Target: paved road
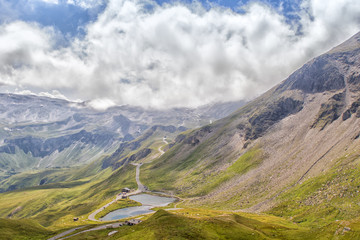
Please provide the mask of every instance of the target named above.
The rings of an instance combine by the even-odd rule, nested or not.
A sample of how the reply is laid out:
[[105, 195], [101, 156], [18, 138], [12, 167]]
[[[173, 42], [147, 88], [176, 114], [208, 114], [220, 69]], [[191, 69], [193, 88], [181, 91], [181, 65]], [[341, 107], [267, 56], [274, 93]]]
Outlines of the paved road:
[[[87, 226], [83, 226], [68, 230], [49, 239], [48, 240], [64, 239], [86, 232], [100, 230], [108, 228], [115, 228], [120, 227], [121, 223], [117, 222], [118, 223], [107, 224], [99, 226], [70, 235], [71, 236], [63, 237], [75, 231], [83, 228]], [[144, 164], [142, 163], [131, 163], [136, 166], [136, 181], [138, 185], [138, 189], [136, 191], [126, 194], [129, 196], [139, 194], [139, 193], [148, 191], [145, 186], [141, 183], [140, 178], [140, 167]], [[115, 202], [122, 197], [118, 195], [117, 195], [115, 199], [110, 202], [106, 204], [89, 215], [88, 219], [94, 221], [102, 221], [97, 219], [95, 217], [96, 213], [97, 214], [107, 207]], [[159, 147], [158, 150], [160, 153], [159, 157], [161, 156], [165, 153], [162, 149], [162, 147], [168, 144], [169, 144], [166, 139], [167, 138], [163, 138], [163, 142], [166, 144]], [[176, 210], [181, 208], [171, 208], [173, 209], [168, 209], [171, 210]]]
[[102, 220], [97, 220], [95, 217], [96, 213], [97, 214], [106, 208], [110, 205], [116, 202], [118, 198], [118, 197], [117, 195], [116, 199], [113, 200], [100, 208], [96, 210], [92, 213], [89, 215], [88, 219], [94, 221], [100, 221]]
[[[141, 183], [140, 178], [140, 167], [144, 164], [142, 163], [130, 163], [133, 165], [137, 166], [136, 169], [136, 180], [138, 187], [139, 188], [135, 191], [128, 194], [127, 195], [129, 196], [139, 194], [139, 193], [148, 191], [146, 187]], [[95, 218], [96, 214], [97, 214], [106, 208], [110, 205], [114, 203], [119, 199], [122, 197], [118, 195], [117, 195], [115, 199], [98, 209], [89, 215], [88, 219], [94, 221], [102, 221]], [[159, 147], [158, 150], [160, 152], [160, 156], [159, 157], [163, 155], [165, 153], [162, 149], [162, 147], [168, 144], [168, 143], [165, 137], [161, 140], [166, 144]]]
[[[125, 223], [119, 222], [116, 223], [108, 224], [98, 226], [87, 230], [81, 231], [77, 233], [70, 235], [66, 237], [60, 239], [66, 239], [83, 233], [93, 231], [108, 229], [113, 228], [113, 229], [116, 228], [120, 227]], [[64, 235], [70, 234], [68, 233]]]
[[162, 147], [168, 144], [169, 144], [166, 139], [167, 138], [163, 138], [163, 140], [162, 141], [166, 144], [161, 146], [158, 148], [159, 153], [160, 151], [160, 156], [161, 156], [165, 153], [162, 149]]
[[[145, 192], [149, 190], [141, 183], [140, 178], [140, 167], [144, 164], [142, 163], [131, 163], [136, 166], [136, 181], [138, 186], [138, 190], [137, 191], [141, 192]], [[162, 149], [162, 147], [163, 147], [169, 143], [166, 141], [166, 137], [165, 139], [164, 137], [162, 141], [166, 144], [161, 146], [158, 149], [159, 153], [160, 153], [159, 157], [163, 155], [165, 153]]]
[[86, 224], [85, 226], [77, 227], [64, 232], [53, 237], [48, 239], [49, 240], [55, 240], [67, 235], [75, 231], [83, 228], [87, 226]]
[[147, 190], [147, 188], [141, 183], [140, 178], [140, 168], [143, 164], [144, 163], [139, 163], [138, 165], [137, 163], [136, 172], [136, 180], [138, 187], [138, 191], [142, 192], [146, 192]]
[[[117, 195], [115, 199], [98, 209], [94, 211], [94, 212], [89, 215], [88, 219], [94, 221], [101, 221], [103, 220], [99, 220], [95, 218], [96, 213], [97, 214], [106, 208], [110, 205], [114, 203], [118, 200], [121, 199], [121, 196]], [[139, 189], [135, 191], [127, 194], [127, 196], [135, 195], [141, 193], [141, 192]]]

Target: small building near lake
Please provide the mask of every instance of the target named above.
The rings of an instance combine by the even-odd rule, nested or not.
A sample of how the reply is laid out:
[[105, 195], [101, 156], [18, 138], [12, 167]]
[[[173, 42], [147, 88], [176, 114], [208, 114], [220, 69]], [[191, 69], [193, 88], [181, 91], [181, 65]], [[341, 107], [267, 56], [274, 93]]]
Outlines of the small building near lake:
[[125, 224], [130, 225], [128, 226], [136, 225], [142, 222], [140, 219], [130, 219], [129, 221], [125, 221]]

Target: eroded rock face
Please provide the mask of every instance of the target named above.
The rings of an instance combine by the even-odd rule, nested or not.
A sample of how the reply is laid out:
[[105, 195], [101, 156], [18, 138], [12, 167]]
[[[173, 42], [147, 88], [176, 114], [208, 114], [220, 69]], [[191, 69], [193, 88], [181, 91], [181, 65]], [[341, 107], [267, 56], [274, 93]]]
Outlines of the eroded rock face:
[[351, 114], [356, 114], [355, 116], [358, 118], [360, 118], [360, 99], [358, 99], [358, 100], [352, 103], [351, 107], [344, 112], [342, 118], [344, 121], [351, 117], [353, 115]]
[[[297, 112], [301, 111], [303, 105], [303, 101], [299, 100], [294, 100], [296, 99], [281, 97], [277, 102], [268, 105], [265, 109], [260, 112], [255, 114], [251, 117], [249, 119], [250, 126], [245, 127], [245, 140], [252, 140], [256, 139], [260, 137], [273, 125], [288, 116]], [[244, 128], [244, 126], [238, 126], [240, 127]]]
[[288, 77], [287, 84], [290, 84], [290, 89], [296, 89], [304, 91], [306, 93], [315, 93], [327, 91], [339, 90], [345, 87], [345, 83], [343, 74], [340, 71], [329, 58], [329, 57], [325, 55], [320, 57], [319, 57], [310, 62], [306, 64], [301, 68]]
[[330, 124], [339, 118], [344, 109], [345, 105], [345, 92], [344, 92], [333, 95], [327, 102], [326, 102], [322, 104], [321, 105], [319, 112], [312, 126], [312, 128], [316, 127], [320, 127], [322, 131], [328, 124]]
[[191, 136], [187, 138], [186, 138], [184, 142], [187, 144], [189, 144], [193, 146], [195, 146], [200, 143], [200, 140], [195, 136]]
[[357, 73], [353, 73], [349, 78], [348, 82], [353, 85], [359, 85], [360, 83], [360, 73], [356, 72]]
[[120, 166], [119, 163], [117, 161], [122, 158], [126, 156], [126, 152], [128, 151], [132, 151], [138, 149], [141, 145], [139, 141], [134, 141], [132, 142], [127, 142], [121, 143], [117, 150], [112, 154], [108, 157], [105, 158], [102, 164], [102, 168], [104, 169], [109, 167], [112, 166], [116, 168], [120, 167], [125, 162], [120, 163]]
[[186, 135], [182, 134], [180, 134], [176, 137], [175, 142], [175, 143], [179, 143], [183, 141], [186, 137]]
[[200, 143], [200, 139], [207, 135], [208, 134], [212, 132], [211, 127], [209, 126], [205, 126], [201, 128], [192, 135], [188, 137], [183, 139], [184, 143], [189, 144], [193, 146], [195, 146], [199, 144]]
[[120, 161], [116, 162], [115, 163], [111, 165], [114, 170], [120, 167], [126, 163], [131, 162], [133, 162], [139, 160], [148, 156], [152, 151], [152, 150], [148, 148], [145, 148], [138, 151], [138, 152], [130, 156], [125, 158]]

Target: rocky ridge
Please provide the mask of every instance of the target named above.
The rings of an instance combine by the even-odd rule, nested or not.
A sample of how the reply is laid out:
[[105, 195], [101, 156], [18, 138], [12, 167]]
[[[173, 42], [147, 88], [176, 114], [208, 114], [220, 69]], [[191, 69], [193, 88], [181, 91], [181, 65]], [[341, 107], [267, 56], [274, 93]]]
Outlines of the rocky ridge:
[[264, 211], [274, 205], [278, 196], [306, 180], [328, 171], [335, 166], [335, 159], [347, 156], [353, 152], [359, 151], [358, 146], [360, 127], [359, 103], [360, 49], [360, 32], [342, 45], [310, 61], [274, 88], [227, 117], [207, 126], [199, 129], [177, 138], [177, 144], [157, 162], [143, 172], [156, 175], [159, 179], [149, 178], [145, 184], [154, 188], [166, 188], [185, 197], [190, 197], [187, 203], [190, 206], [210, 206], [215, 208], [244, 209], [251, 211]]

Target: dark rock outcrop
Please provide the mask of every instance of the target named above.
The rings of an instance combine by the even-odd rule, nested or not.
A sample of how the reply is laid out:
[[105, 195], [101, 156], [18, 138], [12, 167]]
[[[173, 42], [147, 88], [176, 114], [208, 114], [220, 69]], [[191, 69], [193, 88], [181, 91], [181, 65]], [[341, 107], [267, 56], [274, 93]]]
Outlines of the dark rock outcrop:
[[351, 107], [344, 112], [342, 118], [344, 121], [348, 119], [353, 115], [351, 114], [356, 114], [355, 116], [358, 118], [360, 118], [360, 99], [358, 99], [358, 100], [352, 103]]
[[127, 156], [123, 153], [126, 153], [126, 151], [133, 151], [139, 148], [140, 148], [141, 145], [139, 141], [135, 141], [131, 142], [124, 142], [120, 144], [120, 145], [115, 152], [108, 157], [105, 158], [102, 164], [102, 168], [104, 169], [109, 167], [115, 165], [118, 160], [124, 157], [124, 155]]
[[260, 137], [273, 125], [288, 116], [296, 113], [302, 110], [303, 101], [283, 97], [274, 103], [267, 106], [261, 111], [259, 113], [255, 113], [252, 117], [249, 118], [249, 124], [239, 124], [237, 128], [245, 130], [245, 140], [252, 140], [256, 139]]
[[195, 146], [200, 143], [200, 140], [195, 136], [191, 136], [187, 138], [186, 138], [184, 142], [184, 143], [189, 144], [193, 146]]
[[183, 141], [186, 137], [186, 135], [184, 134], [179, 134], [175, 139], [175, 143], [179, 143]]
[[193, 146], [195, 146], [199, 144], [200, 143], [200, 139], [207, 135], [208, 134], [212, 132], [211, 127], [212, 126], [208, 125], [201, 128], [192, 135], [188, 137], [183, 139], [184, 143], [189, 144]]
[[306, 64], [301, 68], [289, 76], [285, 84], [290, 86], [290, 89], [296, 89], [304, 91], [306, 93], [313, 93], [322, 92], [326, 91], [339, 90], [345, 87], [345, 83], [343, 74], [339, 70], [334, 64], [333, 62], [329, 60], [327, 55], [324, 55], [317, 58]]
[[331, 98], [329, 98], [327, 102], [322, 104], [321, 105], [319, 112], [312, 126], [311, 125], [312, 128], [316, 127], [320, 127], [322, 131], [328, 124], [330, 124], [341, 116], [341, 114], [343, 111], [345, 104], [344, 99], [345, 101], [345, 92], [344, 92], [333, 95]]
[[152, 150], [148, 148], [145, 148], [138, 151], [138, 152], [134, 154], [129, 157], [127, 157], [123, 159], [122, 160], [117, 162], [112, 166], [114, 170], [120, 167], [126, 163], [136, 161], [146, 157], [152, 152]]
[[354, 73], [350, 76], [348, 80], [349, 84], [355, 85], [359, 85], [360, 83], [360, 73], [356, 72], [357, 73]]

